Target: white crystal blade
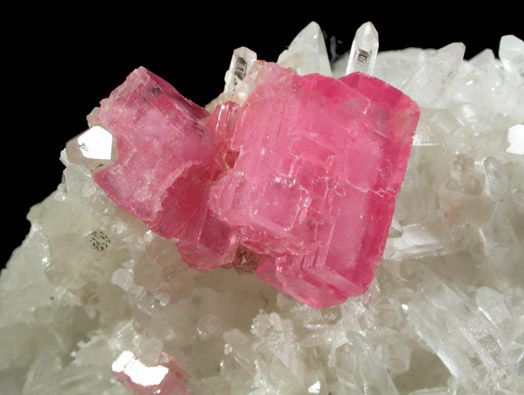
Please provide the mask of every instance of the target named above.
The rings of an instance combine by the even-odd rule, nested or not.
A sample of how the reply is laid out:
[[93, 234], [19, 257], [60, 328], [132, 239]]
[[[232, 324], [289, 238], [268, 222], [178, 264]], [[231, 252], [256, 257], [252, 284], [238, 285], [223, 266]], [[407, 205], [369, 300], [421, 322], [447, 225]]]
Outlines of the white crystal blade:
[[300, 75], [305, 75], [314, 73], [318, 73], [327, 76], [331, 76], [331, 69], [323, 34], [319, 25], [313, 21], [306, 26], [292, 41], [288, 49], [282, 52], [279, 57], [277, 63], [284, 67], [293, 69]]
[[446, 88], [457, 76], [464, 57], [465, 49], [465, 44], [458, 42], [454, 42], [436, 51], [435, 55], [428, 59], [425, 64], [404, 86], [403, 91], [416, 101], [421, 107], [435, 108], [439, 108], [444, 97], [443, 93]]
[[379, 46], [378, 33], [374, 26], [371, 22], [366, 22], [356, 32], [349, 55], [348, 62], [346, 70], [346, 74], [357, 72], [362, 72], [372, 76], [374, 69]]

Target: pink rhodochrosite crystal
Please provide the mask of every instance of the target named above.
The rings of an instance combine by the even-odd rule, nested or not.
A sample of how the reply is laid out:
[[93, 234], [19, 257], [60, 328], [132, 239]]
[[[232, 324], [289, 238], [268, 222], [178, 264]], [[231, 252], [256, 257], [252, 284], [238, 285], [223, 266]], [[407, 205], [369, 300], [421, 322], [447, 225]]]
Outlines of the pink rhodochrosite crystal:
[[178, 248], [185, 262], [200, 271], [233, 266], [239, 273], [252, 272], [263, 281], [315, 308], [323, 308], [343, 303], [348, 297], [364, 293], [373, 278], [375, 267], [380, 263], [392, 218], [396, 196], [401, 186], [419, 113], [418, 106], [404, 94], [378, 79], [356, 72], [338, 80], [316, 74], [301, 76], [273, 63], [257, 62], [254, 90], [242, 105], [230, 102], [218, 106], [212, 115], [183, 97], [163, 80], [143, 68], [137, 69], [102, 104], [94, 119], [117, 139], [118, 159], [116, 163], [94, 175], [95, 182], [121, 207], [139, 218], [160, 235], [177, 240]]
[[142, 67], [130, 74], [124, 83], [112, 92], [109, 98], [102, 101], [100, 108], [94, 116], [93, 123], [102, 125], [117, 139], [118, 159], [113, 166], [94, 175], [94, 180], [117, 205], [139, 218], [158, 234], [169, 239], [176, 238], [180, 240], [180, 247], [185, 253], [186, 262], [198, 271], [208, 271], [232, 261], [236, 246], [232, 232], [208, 207], [208, 198], [211, 180], [215, 179], [222, 169], [215, 159], [217, 140], [215, 134], [205, 126], [205, 121], [209, 115], [207, 111], [183, 97], [167, 82]]

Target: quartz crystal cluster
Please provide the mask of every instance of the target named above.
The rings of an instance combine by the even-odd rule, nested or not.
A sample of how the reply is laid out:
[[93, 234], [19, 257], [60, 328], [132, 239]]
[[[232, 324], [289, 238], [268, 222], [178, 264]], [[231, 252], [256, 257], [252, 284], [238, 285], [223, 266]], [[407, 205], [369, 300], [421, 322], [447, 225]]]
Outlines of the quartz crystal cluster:
[[[438, 50], [411, 49], [378, 53], [378, 35], [370, 23], [358, 30], [350, 53], [329, 62], [320, 26], [311, 22], [273, 64], [260, 61], [248, 48], [235, 49], [224, 92], [204, 110], [180, 96], [170, 85], [144, 68], [138, 69], [89, 116], [90, 129], [68, 143], [61, 157], [67, 169], [56, 192], [30, 210], [31, 231], [0, 276], [0, 392], [8, 394], [125, 394], [131, 391], [147, 394], [305, 394], [386, 394], [521, 393], [524, 381], [524, 43], [515, 36], [502, 36], [498, 57], [489, 49], [465, 61], [463, 43], [453, 43]], [[238, 277], [234, 270], [209, 270], [221, 266], [256, 274]], [[420, 107], [420, 119], [410, 147], [418, 110], [409, 95]], [[371, 258], [363, 263], [356, 250]]]

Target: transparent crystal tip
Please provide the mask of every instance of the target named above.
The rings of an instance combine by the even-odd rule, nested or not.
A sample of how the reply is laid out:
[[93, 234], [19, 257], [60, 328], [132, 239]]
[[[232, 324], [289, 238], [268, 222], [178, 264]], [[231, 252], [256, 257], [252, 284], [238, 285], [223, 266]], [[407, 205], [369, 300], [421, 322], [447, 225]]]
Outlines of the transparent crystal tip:
[[378, 33], [374, 26], [371, 22], [366, 22], [356, 31], [349, 56], [346, 70], [346, 74], [357, 72], [362, 72], [372, 76], [374, 69], [379, 46]]

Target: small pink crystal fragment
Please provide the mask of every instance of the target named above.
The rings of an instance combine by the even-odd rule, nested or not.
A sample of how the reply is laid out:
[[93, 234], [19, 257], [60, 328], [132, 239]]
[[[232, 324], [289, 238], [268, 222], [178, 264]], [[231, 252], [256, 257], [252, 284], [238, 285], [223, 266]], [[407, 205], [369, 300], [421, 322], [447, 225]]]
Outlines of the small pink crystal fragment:
[[142, 68], [137, 70], [103, 102], [95, 120], [112, 133], [118, 143], [118, 160], [116, 164], [95, 174], [95, 180], [117, 204], [138, 217], [157, 233], [168, 238], [176, 238], [179, 250], [185, 262], [200, 271], [232, 266], [240, 273], [254, 273], [261, 280], [315, 308], [329, 307], [344, 302], [348, 297], [363, 294], [372, 280], [376, 266], [380, 263], [392, 218], [396, 196], [402, 183], [419, 114], [418, 106], [404, 94], [380, 80], [360, 73], [354, 73], [338, 80], [316, 74], [300, 76], [273, 63], [257, 62], [254, 90], [243, 105], [228, 102], [216, 108], [212, 115], [185, 99], [164, 81]]
[[177, 361], [170, 355], [166, 353], [161, 353], [160, 364], [153, 366], [146, 366], [131, 351], [125, 351], [112, 363], [112, 374], [121, 384], [131, 391], [146, 395], [186, 395], [190, 393], [189, 387], [187, 386], [188, 376]]

